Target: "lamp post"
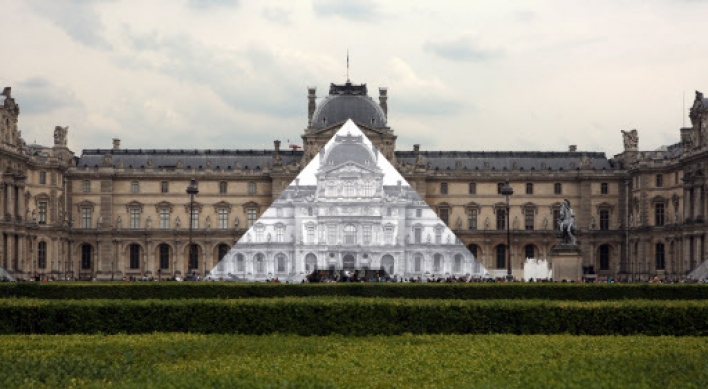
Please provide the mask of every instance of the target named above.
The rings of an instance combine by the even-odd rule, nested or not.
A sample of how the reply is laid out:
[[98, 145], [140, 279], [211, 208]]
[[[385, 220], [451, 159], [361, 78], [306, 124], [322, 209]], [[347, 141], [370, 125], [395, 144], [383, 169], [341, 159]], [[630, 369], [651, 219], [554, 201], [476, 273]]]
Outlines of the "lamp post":
[[199, 193], [196, 179], [192, 178], [189, 185], [186, 190], [190, 197], [189, 234], [189, 241], [188, 245], [189, 249], [188, 268], [191, 267], [193, 255], [192, 235], [193, 229], [193, 208], [194, 196]]
[[508, 282], [511, 282], [513, 279], [511, 261], [510, 231], [510, 203], [509, 201], [510, 197], [514, 192], [507, 178], [505, 185], [501, 189], [501, 194], [506, 197], [506, 219], [507, 241], [507, 275], [506, 277]]

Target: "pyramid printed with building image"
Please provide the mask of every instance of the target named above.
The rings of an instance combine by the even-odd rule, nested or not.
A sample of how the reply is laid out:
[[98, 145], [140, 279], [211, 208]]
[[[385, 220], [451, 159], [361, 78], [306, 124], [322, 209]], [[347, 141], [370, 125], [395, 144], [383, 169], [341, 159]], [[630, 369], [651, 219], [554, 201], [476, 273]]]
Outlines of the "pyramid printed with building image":
[[453, 277], [469, 279], [488, 276], [488, 272], [474, 257], [445, 224], [352, 121], [348, 120], [301, 172], [221, 260], [206, 278], [214, 280], [259, 281], [277, 278], [282, 281], [300, 282], [316, 270], [332, 275], [342, 269], [361, 272], [377, 270], [389, 277], [398, 276], [399, 279]]

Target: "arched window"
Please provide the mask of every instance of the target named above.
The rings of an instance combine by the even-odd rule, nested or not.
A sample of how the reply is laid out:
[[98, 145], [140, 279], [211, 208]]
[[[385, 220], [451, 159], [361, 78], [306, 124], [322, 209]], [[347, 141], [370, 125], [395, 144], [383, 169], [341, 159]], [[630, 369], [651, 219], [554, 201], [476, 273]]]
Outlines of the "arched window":
[[278, 273], [282, 273], [286, 271], [286, 259], [285, 255], [281, 254], [276, 255], [277, 269]]
[[162, 243], [164, 244], [160, 244], [158, 249], [159, 253], [159, 259], [160, 269], [169, 269], [170, 267], [170, 249], [169, 245]]
[[535, 249], [534, 245], [530, 244], [524, 247], [525, 257], [528, 258], [535, 258]]
[[665, 268], [665, 248], [664, 243], [658, 242], [660, 243], [656, 243], [655, 248], [655, 256], [656, 270], [664, 270]]
[[601, 245], [599, 249], [600, 263], [600, 269], [601, 271], [605, 271], [610, 269], [610, 246], [608, 245]]
[[436, 254], [434, 255], [433, 266], [433, 271], [438, 272], [442, 271], [442, 255], [440, 254]]
[[193, 269], [195, 270], [199, 268], [199, 249], [198, 245], [194, 244], [192, 244], [189, 248], [189, 269]]
[[460, 254], [456, 254], [454, 258], [454, 266], [453, 270], [455, 273], [459, 273], [463, 271], [462, 270], [463, 256]]
[[388, 255], [384, 255], [381, 261], [381, 265], [383, 268], [389, 275], [393, 273], [394, 269], [394, 258], [390, 255], [386, 254]]
[[345, 244], [356, 244], [357, 239], [356, 238], [356, 228], [354, 225], [350, 224], [346, 226], [345, 226], [344, 230]]
[[230, 249], [230, 247], [228, 245], [224, 244], [219, 244], [217, 248], [217, 261], [221, 261], [228, 253]]
[[83, 244], [81, 247], [81, 269], [84, 270], [90, 270], [92, 267], [92, 246], [88, 244]]
[[130, 269], [139, 269], [140, 267], [140, 257], [141, 249], [140, 245], [136, 244], [131, 244], [129, 247], [129, 261]]
[[306, 267], [306, 271], [309, 273], [313, 272], [316, 269], [317, 265], [317, 259], [315, 255], [311, 253], [308, 253], [305, 260]]
[[240, 272], [244, 272], [245, 270], [245, 262], [243, 254], [237, 254], [236, 258], [237, 266], [237, 271]]
[[479, 246], [475, 244], [471, 244], [467, 246], [467, 248], [474, 257], [476, 260], [478, 257], [478, 250]]
[[46, 269], [47, 247], [47, 243], [41, 240], [38, 244], [38, 256], [37, 267], [40, 269]]
[[504, 245], [498, 245], [496, 248], [496, 268], [499, 269], [505, 269], [506, 267], [506, 246]]
[[414, 256], [414, 271], [417, 272], [421, 272], [422, 266], [422, 255], [418, 254]]
[[259, 253], [255, 255], [254, 265], [255, 263], [255, 272], [258, 273], [264, 273], [264, 254], [260, 253]]

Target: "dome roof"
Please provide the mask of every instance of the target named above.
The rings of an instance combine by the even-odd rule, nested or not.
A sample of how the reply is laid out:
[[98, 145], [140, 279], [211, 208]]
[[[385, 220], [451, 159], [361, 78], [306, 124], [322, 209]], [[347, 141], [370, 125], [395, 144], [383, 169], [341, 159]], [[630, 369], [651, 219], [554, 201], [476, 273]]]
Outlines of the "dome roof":
[[315, 128], [324, 128], [350, 119], [355, 122], [370, 127], [379, 128], [387, 126], [386, 117], [381, 107], [370, 97], [366, 93], [366, 89], [365, 84], [361, 86], [356, 86], [349, 83], [342, 85], [338, 85], [332, 84], [329, 95], [319, 104], [313, 115], [311, 126]]
[[326, 165], [335, 166], [351, 162], [364, 166], [377, 166], [371, 154], [364, 144], [350, 143], [336, 144], [331, 150], [326, 161]]

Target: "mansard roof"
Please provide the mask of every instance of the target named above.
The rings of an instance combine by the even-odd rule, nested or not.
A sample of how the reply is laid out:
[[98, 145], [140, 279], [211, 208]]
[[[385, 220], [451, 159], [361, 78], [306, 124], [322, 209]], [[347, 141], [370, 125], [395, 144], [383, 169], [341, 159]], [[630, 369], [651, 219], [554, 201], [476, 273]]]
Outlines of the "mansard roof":
[[[229, 150], [223, 149], [213, 150], [157, 149], [91, 149], [83, 151], [77, 162], [77, 167], [90, 167], [101, 166], [105, 156], [110, 154], [112, 166], [116, 167], [121, 161], [124, 168], [138, 168], [151, 166], [157, 168], [174, 168], [181, 162], [183, 168], [206, 168], [209, 164], [212, 168], [233, 169], [237, 163], [244, 169], [261, 169], [267, 164], [272, 166], [275, 150]], [[281, 151], [280, 154], [285, 165], [295, 161], [299, 161], [303, 156], [303, 151]]]

